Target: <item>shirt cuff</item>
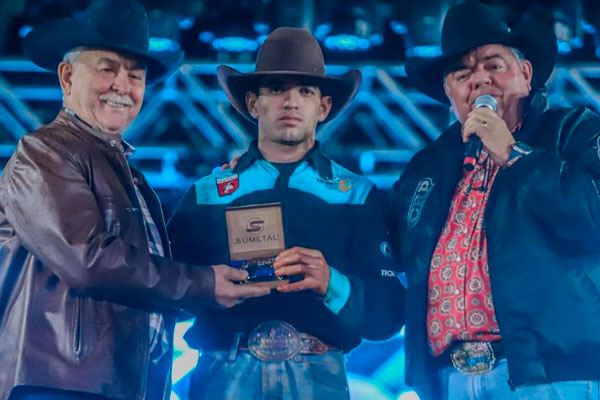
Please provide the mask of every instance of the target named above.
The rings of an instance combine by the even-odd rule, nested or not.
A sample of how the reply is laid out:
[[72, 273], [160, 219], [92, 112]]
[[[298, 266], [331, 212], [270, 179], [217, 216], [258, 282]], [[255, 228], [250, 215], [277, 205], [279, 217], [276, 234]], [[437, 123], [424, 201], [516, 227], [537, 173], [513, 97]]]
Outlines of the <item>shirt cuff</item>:
[[344, 275], [332, 267], [330, 267], [330, 280], [324, 300], [325, 306], [334, 313], [338, 314], [345, 305], [349, 298], [351, 289], [350, 282], [348, 278]]

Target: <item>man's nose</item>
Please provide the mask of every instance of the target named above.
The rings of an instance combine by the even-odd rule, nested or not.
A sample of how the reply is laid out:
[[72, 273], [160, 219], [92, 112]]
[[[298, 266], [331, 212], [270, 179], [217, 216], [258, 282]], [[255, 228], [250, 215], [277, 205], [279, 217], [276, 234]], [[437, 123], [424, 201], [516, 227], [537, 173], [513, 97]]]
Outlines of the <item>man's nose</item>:
[[298, 101], [299, 91], [295, 88], [291, 88], [293, 89], [289, 89], [284, 92], [284, 106], [287, 108], [294, 108], [298, 107]]
[[119, 71], [115, 77], [111, 88], [117, 92], [120, 93], [129, 93], [131, 86], [129, 81], [129, 77], [127, 71]]
[[475, 70], [472, 77], [473, 79], [473, 85], [474, 89], [478, 89], [482, 86], [486, 86], [491, 84], [492, 80], [489, 72], [482, 68]]

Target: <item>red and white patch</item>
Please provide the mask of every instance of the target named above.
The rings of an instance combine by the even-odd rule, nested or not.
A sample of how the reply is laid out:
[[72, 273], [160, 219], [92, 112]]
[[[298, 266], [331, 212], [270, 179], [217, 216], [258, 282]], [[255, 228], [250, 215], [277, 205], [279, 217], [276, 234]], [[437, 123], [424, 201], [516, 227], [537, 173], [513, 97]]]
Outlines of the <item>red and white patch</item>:
[[223, 196], [230, 195], [238, 189], [239, 185], [239, 178], [237, 174], [232, 176], [220, 179], [216, 179], [216, 182], [218, 190], [219, 196]]

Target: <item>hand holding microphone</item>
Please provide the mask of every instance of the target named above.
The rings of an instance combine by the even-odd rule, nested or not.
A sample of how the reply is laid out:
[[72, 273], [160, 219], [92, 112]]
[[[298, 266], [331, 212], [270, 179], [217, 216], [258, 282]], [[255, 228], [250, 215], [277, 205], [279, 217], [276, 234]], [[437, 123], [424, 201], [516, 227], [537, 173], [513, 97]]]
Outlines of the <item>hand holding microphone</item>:
[[[481, 139], [476, 135], [471, 135], [465, 149], [463, 166], [468, 172], [473, 170], [482, 147]], [[474, 102], [474, 107], [479, 108], [483, 107], [488, 108], [494, 112], [496, 112], [498, 105], [496, 99], [487, 93], [476, 98]]]

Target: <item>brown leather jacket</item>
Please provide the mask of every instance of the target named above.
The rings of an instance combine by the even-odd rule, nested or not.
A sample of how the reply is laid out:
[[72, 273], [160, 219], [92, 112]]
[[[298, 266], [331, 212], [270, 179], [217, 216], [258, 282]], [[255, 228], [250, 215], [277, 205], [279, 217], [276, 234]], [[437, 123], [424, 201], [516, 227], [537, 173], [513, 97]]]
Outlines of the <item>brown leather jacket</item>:
[[99, 132], [63, 110], [53, 122], [22, 138], [0, 179], [0, 399], [5, 400], [16, 385], [32, 385], [95, 393], [114, 399], [168, 399], [170, 356], [163, 357], [167, 365], [156, 375], [157, 368], [149, 369], [149, 311], [163, 311], [171, 335], [176, 310], [198, 310], [212, 300], [214, 293], [214, 275], [212, 269], [192, 266], [149, 254], [143, 218], [134, 190], [133, 181], [137, 182], [164, 242], [168, 242], [158, 199], [139, 173], [130, 170], [120, 147], [120, 136]]

